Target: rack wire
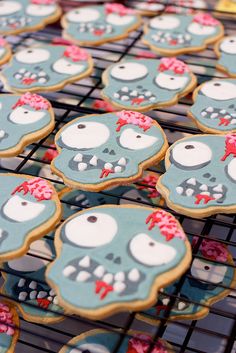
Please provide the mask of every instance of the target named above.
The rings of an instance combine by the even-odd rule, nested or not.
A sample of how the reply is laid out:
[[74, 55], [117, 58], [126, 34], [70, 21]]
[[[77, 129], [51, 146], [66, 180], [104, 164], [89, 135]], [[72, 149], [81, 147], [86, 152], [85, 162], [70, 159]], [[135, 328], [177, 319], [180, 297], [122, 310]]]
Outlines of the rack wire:
[[[115, 315], [102, 321], [95, 322], [76, 316], [65, 315], [65, 321], [53, 325], [30, 323], [21, 318], [20, 327], [20, 338], [17, 344], [16, 352], [38, 353], [42, 352], [55, 353], [73, 337], [85, 331], [96, 328], [102, 328], [109, 331], [120, 330], [120, 339], [113, 353], [118, 352], [120, 345], [130, 329], [136, 329], [153, 334], [155, 339], [162, 337], [172, 344], [175, 352], [184, 353], [236, 353], [236, 293], [233, 288], [230, 295], [220, 302], [210, 307], [209, 315], [204, 319], [198, 321], [194, 320], [180, 321], [168, 319], [169, 311], [160, 320], [160, 324], [156, 326], [142, 322], [137, 319], [137, 313], [129, 312]], [[95, 48], [87, 47], [94, 59], [95, 65], [94, 71], [90, 77], [76, 83], [68, 85], [58, 92], [50, 92], [44, 95], [50, 100], [56, 114], [56, 125], [54, 130], [50, 135], [27, 148], [24, 153], [15, 158], [13, 164], [0, 159], [1, 170], [7, 172], [24, 173], [27, 165], [34, 163], [41, 169], [49, 163], [41, 157], [51, 145], [57, 130], [75, 116], [98, 113], [103, 113], [103, 110], [98, 108], [100, 99], [100, 91], [102, 87], [101, 76], [103, 70], [111, 64], [128, 57], [142, 57], [150, 51], [141, 43], [142, 28], [130, 33], [128, 38], [121, 41], [107, 44]], [[209, 236], [214, 236], [220, 242], [228, 246], [235, 261], [236, 253], [236, 215], [225, 215], [221, 214], [204, 219], [194, 219], [172, 212], [179, 220], [189, 237], [198, 236], [201, 241]], [[166, 133], [170, 144], [184, 136], [200, 133], [187, 116], [186, 112], [192, 103], [190, 95], [175, 105], [147, 113], [159, 122]], [[215, 70], [216, 58], [211, 46], [203, 52], [185, 55], [181, 57], [191, 68], [196, 75], [199, 83], [218, 77], [225, 77], [222, 73]], [[14, 51], [38, 42], [51, 42], [62, 36], [60, 26], [50, 26], [39, 32], [7, 37], [12, 46]], [[235, 34], [236, 24], [233, 16], [222, 19], [225, 29], [226, 35]], [[186, 273], [178, 282], [175, 293], [171, 297], [170, 306], [174, 304], [177, 292], [181, 289], [186, 276], [192, 276]], [[63, 183], [52, 175], [48, 174], [47, 179], [63, 188]], [[101, 196], [110, 195], [117, 199], [117, 205], [121, 200], [111, 190], [100, 192]], [[196, 248], [193, 253], [193, 258], [199, 257]], [[78, 206], [67, 201], [62, 202], [72, 206]], [[212, 2], [207, 11], [213, 12]], [[127, 197], [122, 197], [127, 201], [134, 201]], [[144, 202], [148, 206], [153, 207], [152, 203]], [[42, 257], [40, 253], [30, 256]], [[5, 93], [2, 87], [0, 92]], [[162, 173], [163, 168], [159, 167]]]

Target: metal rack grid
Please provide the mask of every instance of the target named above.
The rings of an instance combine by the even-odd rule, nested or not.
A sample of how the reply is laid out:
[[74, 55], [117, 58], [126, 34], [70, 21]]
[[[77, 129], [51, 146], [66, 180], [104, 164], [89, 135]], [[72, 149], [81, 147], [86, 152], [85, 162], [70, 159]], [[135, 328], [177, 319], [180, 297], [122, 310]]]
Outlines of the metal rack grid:
[[[20, 338], [17, 345], [16, 352], [21, 353], [57, 352], [69, 340], [80, 333], [95, 328], [102, 328], [111, 331], [117, 329], [121, 329], [120, 339], [114, 353], [117, 352], [124, 336], [129, 329], [136, 329], [151, 333], [155, 338], [162, 337], [173, 345], [175, 352], [212, 353], [236, 353], [235, 339], [236, 335], [236, 292], [232, 290], [231, 294], [224, 300], [210, 307], [209, 315], [204, 319], [197, 321], [175, 321], [170, 319], [167, 323], [168, 311], [165, 318], [160, 320], [159, 326], [153, 326], [137, 320], [137, 313], [124, 313], [105, 319], [107, 320], [93, 322], [80, 317], [65, 315], [65, 321], [51, 325], [30, 323], [21, 318], [20, 329]], [[54, 131], [47, 137], [31, 145], [29, 150], [18, 156], [15, 165], [11, 167], [0, 161], [1, 169], [9, 172], [24, 173], [24, 168], [29, 163], [34, 162], [42, 166], [48, 163], [38, 156], [39, 151], [46, 151], [50, 146], [51, 141], [60, 127], [64, 125], [73, 116], [104, 112], [100, 109], [95, 108], [94, 104], [99, 98], [99, 94], [102, 87], [101, 74], [104, 68], [129, 56], [141, 56], [150, 51], [139, 41], [143, 31], [140, 29], [130, 33], [129, 37], [121, 41], [107, 44], [94, 48], [87, 48], [94, 58], [95, 68], [91, 76], [77, 83], [68, 85], [59, 92], [50, 92], [45, 95], [51, 102], [56, 114], [56, 125]], [[199, 220], [192, 219], [172, 212], [176, 215], [186, 232], [190, 236], [199, 236], [201, 240], [210, 235], [214, 235], [219, 241], [228, 246], [235, 260], [236, 254], [236, 215], [219, 215]], [[147, 113], [158, 121], [168, 135], [169, 144], [186, 135], [200, 133], [197, 129], [189, 120], [186, 115], [186, 111], [192, 103], [190, 97], [185, 97], [176, 105]], [[216, 58], [211, 47], [202, 52], [186, 55], [180, 57], [189, 64], [198, 78], [199, 83], [209, 80], [215, 77], [225, 77], [221, 73], [215, 71]], [[51, 42], [56, 37], [60, 37], [60, 27], [50, 26], [40, 32], [8, 37], [9, 42], [13, 45], [14, 51], [22, 47], [26, 47], [39, 41], [44, 42]], [[227, 18], [223, 20], [227, 35], [235, 33], [236, 25], [234, 18]], [[180, 279], [177, 286], [177, 290], [181, 289], [186, 274]], [[53, 174], [48, 179], [59, 185], [63, 182], [54, 179]], [[101, 194], [114, 196], [110, 190], [101, 192]], [[174, 302], [177, 295], [171, 295], [171, 306]], [[195, 249], [193, 254], [195, 258], [197, 249]], [[32, 255], [40, 257], [40, 253]], [[126, 197], [126, 201], [132, 201]]]

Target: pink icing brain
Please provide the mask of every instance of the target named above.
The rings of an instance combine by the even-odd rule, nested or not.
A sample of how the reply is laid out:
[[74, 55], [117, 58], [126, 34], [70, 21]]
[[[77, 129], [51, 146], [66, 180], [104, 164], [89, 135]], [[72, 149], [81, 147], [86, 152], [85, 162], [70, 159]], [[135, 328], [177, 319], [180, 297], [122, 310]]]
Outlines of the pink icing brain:
[[158, 177], [154, 175], [148, 175], [139, 180], [139, 182], [145, 184], [143, 185], [139, 185], [136, 187], [140, 190], [145, 190], [149, 192], [147, 196], [150, 198], [155, 198], [160, 196], [159, 192], [157, 191], [155, 187], [156, 187], [156, 182], [157, 184]]
[[12, 193], [13, 196], [16, 192], [21, 192], [22, 190], [25, 196], [28, 192], [33, 196], [39, 201], [45, 200], [49, 200], [52, 198], [53, 190], [52, 188], [47, 181], [41, 178], [37, 177], [24, 182], [15, 189]]
[[58, 0], [31, 0], [32, 5], [33, 4], [42, 5], [52, 5], [58, 2], [56, 1]]
[[204, 26], [217, 26], [221, 23], [209, 14], [207, 13], [200, 13], [196, 15], [195, 14], [193, 21], [198, 23]]
[[46, 99], [39, 95], [28, 92], [21, 96], [12, 108], [12, 109], [16, 109], [14, 108], [25, 105], [28, 105], [36, 110], [49, 110], [50, 106], [50, 104]]
[[[139, 334], [138, 334], [129, 340], [128, 347], [128, 349], [126, 353], [148, 353], [149, 351], [150, 345], [152, 342], [153, 341], [151, 337], [147, 335]], [[155, 343], [154, 347], [151, 352], [152, 353], [168, 353], [166, 349], [163, 345], [162, 342], [159, 341]]]
[[121, 16], [130, 15], [128, 14], [133, 14], [136, 12], [132, 9], [130, 9], [119, 3], [107, 3], [109, 4], [105, 4], [105, 10], [106, 14], [108, 14], [115, 13], [120, 15]]
[[161, 58], [160, 61], [161, 62], [158, 68], [158, 70], [162, 72], [165, 71], [169, 70], [172, 71], [177, 74], [183, 74], [189, 72], [190, 72], [190, 70], [188, 66], [183, 62], [175, 58]]
[[[11, 312], [9, 307], [5, 304], [0, 302], [0, 333], [4, 333], [10, 336], [13, 336], [15, 332], [13, 319], [13, 315]], [[0, 340], [1, 342], [1, 338]]]
[[79, 46], [73, 45], [69, 45], [64, 52], [64, 56], [71, 59], [74, 62], [80, 61], [84, 61], [88, 59], [89, 57], [87, 52], [83, 49], [78, 47]]
[[0, 38], [0, 47], [2, 47], [6, 46], [7, 43], [5, 39], [1, 37]]
[[[203, 239], [199, 248], [199, 250], [202, 254], [204, 258], [211, 260], [219, 261], [224, 263], [227, 262], [228, 256], [229, 254], [227, 249], [226, 246], [214, 240], [208, 239]], [[194, 237], [193, 240], [193, 249], [198, 241], [198, 237]]]
[[119, 118], [117, 122], [118, 127], [117, 127], [116, 131], [119, 132], [120, 130], [124, 125], [131, 124], [138, 126], [144, 130], [145, 131], [149, 129], [152, 125], [153, 123], [153, 119], [138, 112], [131, 111], [127, 111], [123, 110], [124, 111], [117, 112], [116, 114]]

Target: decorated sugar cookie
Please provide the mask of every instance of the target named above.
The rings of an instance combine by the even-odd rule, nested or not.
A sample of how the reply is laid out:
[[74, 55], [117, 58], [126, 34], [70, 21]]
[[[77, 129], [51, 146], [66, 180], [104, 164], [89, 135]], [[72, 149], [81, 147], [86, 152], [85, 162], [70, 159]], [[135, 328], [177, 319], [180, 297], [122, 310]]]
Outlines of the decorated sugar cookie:
[[218, 69], [224, 72], [228, 75], [232, 77], [236, 77], [236, 65], [235, 67], [236, 59], [236, 36], [228, 36], [230, 37], [225, 37], [221, 40], [215, 45], [215, 50], [216, 54], [219, 58], [216, 66], [217, 68]]
[[[236, 280], [236, 273], [232, 256], [225, 245], [213, 239], [203, 239], [196, 257], [193, 261], [192, 265], [185, 277], [183, 285], [171, 310], [169, 319], [199, 319], [205, 317], [210, 311], [209, 305], [221, 300], [230, 293], [230, 288], [235, 288]], [[157, 304], [153, 307], [141, 313], [137, 318], [152, 323], [158, 321], [170, 306], [171, 295], [175, 294], [177, 282], [166, 288], [160, 293]], [[194, 237], [192, 243], [193, 248], [197, 243], [198, 237]]]
[[178, 14], [175, 13], [171, 14], [165, 14], [153, 18], [144, 28], [144, 35], [142, 41], [154, 51], [162, 55], [172, 56], [204, 50], [207, 46], [207, 45], [215, 42], [222, 37], [223, 37], [224, 31], [223, 25], [217, 20], [207, 13], [187, 14]]
[[0, 174], [0, 200], [1, 206], [0, 229], [0, 261], [3, 262], [22, 255], [27, 251], [29, 245], [32, 241], [41, 237], [51, 230], [60, 219], [61, 212], [61, 208], [59, 200], [55, 190], [51, 184], [47, 181], [38, 177], [30, 177], [26, 175], [8, 174]]
[[16, 311], [15, 307], [11, 304], [1, 299], [0, 302], [0, 322], [1, 320], [0, 329], [0, 352], [3, 353], [13, 353], [15, 352], [15, 348], [19, 335], [19, 318]]
[[[71, 340], [61, 349], [59, 353], [78, 353], [82, 352], [95, 353], [111, 353], [115, 351], [116, 346], [119, 342], [120, 337], [119, 332], [109, 332], [105, 330], [98, 329], [88, 331], [76, 337]], [[122, 342], [117, 352], [118, 353], [145, 353], [149, 351], [149, 346], [153, 343], [153, 339], [148, 335], [142, 333], [138, 333], [130, 331], [122, 340]], [[170, 344], [163, 340], [164, 339], [160, 339], [154, 342], [154, 347], [151, 353], [172, 353], [174, 352]]]
[[169, 3], [169, 4], [165, 9], [165, 13], [171, 13], [188, 14], [192, 14], [196, 12], [196, 10], [203, 10], [207, 8], [208, 6], [207, 2], [204, 0], [175, 0], [173, 5], [173, 1], [168, 1], [167, 4]]
[[177, 103], [179, 98], [189, 94], [196, 85], [196, 78], [191, 72], [188, 66], [183, 62], [175, 58], [163, 58], [159, 60], [155, 59], [125, 60], [112, 65], [104, 72], [102, 77], [105, 87], [102, 92], [102, 96], [116, 107], [133, 110], [142, 111], [146, 111], [165, 106], [168, 106]]
[[162, 12], [165, 8], [165, 3], [164, 0], [162, 5], [162, 1], [158, 1], [158, 3], [151, 1], [153, 0], [141, 1], [131, 1], [129, 0], [125, 2], [128, 4], [142, 15], [146, 16], [150, 16], [157, 15], [157, 13]]
[[50, 102], [41, 96], [36, 94], [32, 94], [28, 92], [20, 96], [21, 95], [4, 94], [0, 95], [0, 120], [1, 124], [0, 133], [0, 157], [4, 157], [15, 156], [21, 152], [27, 145], [44, 137], [52, 131], [55, 125], [54, 118], [54, 114]]
[[201, 130], [205, 132], [224, 134], [230, 131], [236, 131], [236, 107], [235, 103], [236, 95], [236, 79], [220, 79], [218, 80], [212, 80], [202, 84], [194, 91], [193, 95], [194, 103], [188, 112], [188, 116], [194, 120], [194, 121]]
[[79, 212], [67, 219], [57, 231], [55, 241], [57, 256], [56, 260], [50, 265], [47, 271], [47, 279], [49, 284], [57, 293], [60, 305], [77, 314], [92, 319], [101, 319], [114, 313], [129, 310], [139, 310], [155, 304], [157, 290], [176, 279], [188, 268], [191, 257], [191, 251], [190, 246], [180, 225], [172, 215], [160, 209], [127, 205], [119, 206], [107, 205], [92, 208]]
[[157, 188], [165, 199], [169, 207], [179, 212], [188, 216], [201, 218], [222, 212], [225, 213], [235, 213], [236, 209], [236, 190], [235, 186], [236, 180], [236, 134], [228, 134], [223, 136], [217, 135], [198, 135], [185, 138], [178, 141], [171, 146], [166, 155], [165, 163], [166, 171], [159, 179], [157, 183]]
[[64, 181], [66, 185], [82, 190], [93, 191], [99, 191], [109, 187], [134, 181], [141, 177], [142, 170], [158, 162], [163, 158], [168, 145], [165, 135], [158, 123], [149, 117], [137, 112], [127, 111], [121, 111], [121, 112], [98, 115], [88, 115], [74, 119], [63, 127], [56, 135], [55, 141], [59, 154], [53, 161], [51, 165], [52, 171], [61, 177]]
[[87, 76], [91, 73], [93, 66], [93, 62], [91, 56], [83, 49], [73, 45], [69, 46], [63, 45], [40, 44], [40, 45], [27, 48], [16, 52], [8, 66], [2, 71], [2, 78], [6, 87], [9, 90], [19, 92], [55, 91], [62, 88], [67, 84], [77, 81]]
[[57, 0], [2, 0], [0, 6], [0, 34], [5, 35], [16, 34], [29, 31], [30, 32], [39, 30], [44, 28], [47, 24], [55, 22], [60, 18], [61, 13], [61, 9], [57, 4]]
[[49, 263], [55, 256], [55, 252], [53, 244], [53, 232], [50, 238], [44, 238], [36, 241], [31, 244], [28, 254], [20, 258], [11, 260], [8, 262], [3, 264], [3, 268], [7, 272], [3, 272], [5, 281], [1, 291], [3, 293], [13, 300], [19, 310], [25, 319], [32, 322], [51, 323], [57, 322], [63, 319], [62, 312], [63, 314], [63, 309], [59, 306], [57, 297], [54, 291], [46, 284], [45, 273], [47, 267]]
[[11, 49], [9, 45], [5, 39], [1, 37], [0, 38], [0, 65], [2, 65], [9, 61], [11, 57], [12, 54]]
[[128, 36], [129, 32], [138, 28], [141, 24], [141, 17], [132, 9], [130, 9], [119, 3], [109, 3], [99, 6], [80, 7], [73, 9], [64, 15], [62, 19], [62, 25], [64, 29], [63, 36], [77, 44], [82, 45], [98, 45], [115, 40], [119, 40]]

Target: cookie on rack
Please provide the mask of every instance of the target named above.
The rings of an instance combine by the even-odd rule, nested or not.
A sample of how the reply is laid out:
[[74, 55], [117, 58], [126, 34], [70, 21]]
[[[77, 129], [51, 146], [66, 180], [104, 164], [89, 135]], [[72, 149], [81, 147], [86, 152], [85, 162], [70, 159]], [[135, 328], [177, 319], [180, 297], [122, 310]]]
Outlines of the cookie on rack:
[[0, 158], [16, 156], [23, 151], [26, 146], [48, 135], [53, 129], [55, 124], [54, 113], [49, 101], [40, 95], [34, 94], [28, 92], [22, 95], [8, 94], [4, 94], [0, 95], [0, 114], [1, 112], [0, 120], [1, 124], [0, 135]]
[[175, 58], [163, 58], [159, 59], [141, 59], [137, 61], [133, 59], [125, 60], [110, 66], [105, 70], [102, 77], [105, 87], [101, 94], [103, 98], [119, 109], [128, 109], [142, 112], [155, 109], [166, 106], [170, 106], [178, 102], [181, 97], [185, 96], [189, 93], [196, 87], [197, 81], [195, 75], [191, 72], [189, 67], [183, 62]]
[[188, 116], [194, 120], [199, 129], [207, 133], [227, 134], [231, 131], [236, 132], [236, 112], [235, 108], [236, 90], [236, 79], [218, 79], [205, 82], [196, 88], [193, 94], [194, 103], [188, 112]]
[[222, 71], [231, 77], [235, 77], [236, 79], [236, 64], [235, 66], [236, 58], [236, 36], [228, 36], [217, 42], [215, 46], [215, 52], [218, 58], [218, 61], [216, 65], [216, 68]]
[[71, 10], [64, 15], [61, 22], [64, 29], [63, 33], [63, 37], [79, 45], [100, 45], [104, 43], [122, 39], [128, 36], [130, 32], [138, 28], [142, 24], [141, 17], [132, 9], [128, 8], [121, 4], [117, 3], [108, 3], [103, 5], [80, 7]]
[[224, 36], [224, 27], [219, 21], [207, 13], [186, 14], [175, 13], [171, 14], [168, 13], [152, 18], [148, 24], [144, 28], [144, 35], [142, 38], [143, 43], [147, 45], [150, 49], [159, 54], [167, 56], [177, 56], [186, 53], [190, 53], [203, 50], [210, 44], [214, 43]]
[[[115, 349], [118, 344], [121, 337], [119, 331], [113, 331], [113, 332], [100, 329], [95, 329], [83, 333], [69, 341], [58, 353], [73, 353], [80, 352], [103, 353], [112, 353]], [[132, 331], [128, 331], [123, 338], [117, 353], [134, 353], [149, 352], [149, 348], [153, 343], [152, 337], [144, 333]], [[154, 346], [151, 353], [174, 353], [172, 346], [163, 339], [155, 340]]]
[[0, 175], [0, 196], [1, 204], [0, 231], [0, 262], [7, 261], [20, 256], [27, 252], [30, 243], [46, 234], [59, 222], [61, 214], [61, 205], [54, 187], [47, 181], [38, 177], [31, 177], [27, 175], [6, 173]]
[[59, 154], [52, 162], [51, 166], [54, 173], [60, 176], [69, 187], [87, 191], [100, 191], [109, 187], [130, 183], [140, 178], [144, 169], [159, 162], [164, 156], [167, 149], [168, 145], [165, 135], [159, 124], [151, 118], [140, 113], [131, 111], [121, 111], [121, 112], [84, 116], [74, 119], [63, 127], [56, 135], [55, 141]]
[[27, 92], [50, 91], [56, 91], [62, 88], [67, 84], [75, 82], [85, 77], [89, 76], [93, 68], [93, 60], [86, 50], [73, 45], [68, 46], [64, 45], [38, 44], [40, 45], [29, 47], [18, 51], [13, 55], [9, 64], [5, 67], [1, 73], [2, 79], [7, 90], [10, 91], [23, 93]]
[[0, 14], [0, 35], [9, 35], [18, 34], [24, 32], [28, 32], [37, 31], [44, 28], [48, 24], [55, 22], [60, 18], [61, 14], [61, 9], [57, 4], [56, 0], [5, 0], [1, 1]]
[[68, 218], [56, 231], [55, 243], [57, 255], [56, 260], [49, 265], [46, 274], [48, 283], [57, 293], [60, 305], [69, 311], [94, 320], [103, 318], [115, 313], [130, 310], [138, 311], [152, 306], [156, 301], [157, 290], [171, 283], [186, 271], [191, 261], [191, 247], [178, 221], [170, 214], [163, 210], [134, 205], [106, 205], [83, 210]]
[[[152, 324], [157, 324], [159, 320], [163, 317], [167, 310], [171, 309], [169, 318], [173, 320], [175, 319], [179, 320], [186, 319], [195, 320], [203, 318], [209, 313], [211, 305], [227, 297], [236, 285], [236, 270], [234, 266], [233, 258], [230, 252], [224, 244], [212, 238], [204, 238], [198, 246], [199, 237], [192, 238], [192, 247], [200, 246], [190, 268], [184, 279], [184, 282], [180, 290], [178, 290], [178, 282], [173, 283], [170, 287], [164, 288], [159, 295], [157, 304], [153, 307], [139, 314], [137, 318]], [[178, 296], [171, 307], [170, 300], [176, 295]]]
[[2, 65], [8, 62], [10, 59], [12, 55], [11, 47], [10, 46], [4, 38], [0, 37], [0, 65]]
[[174, 143], [169, 149], [166, 155], [165, 161], [166, 171], [159, 179], [157, 183], [157, 189], [165, 199], [168, 206], [175, 211], [190, 217], [201, 218], [220, 213], [235, 213], [236, 209], [236, 190], [235, 186], [236, 178], [236, 134], [230, 134], [224, 135], [199, 135], [183, 138]]
[[3, 353], [14, 353], [15, 351], [15, 347], [19, 337], [19, 318], [15, 308], [12, 304], [2, 299], [0, 301], [0, 315], [1, 319], [0, 332], [0, 352]]

